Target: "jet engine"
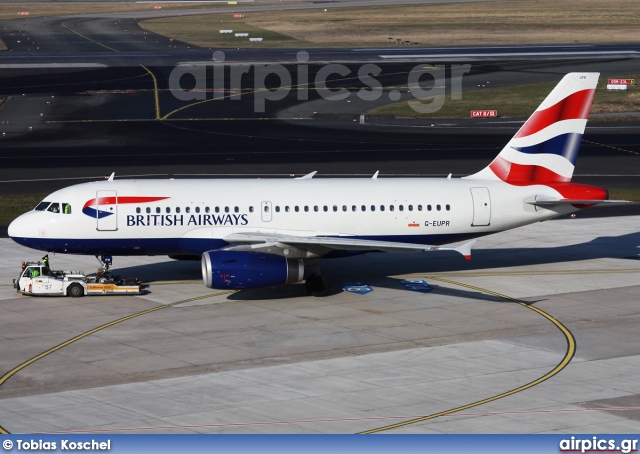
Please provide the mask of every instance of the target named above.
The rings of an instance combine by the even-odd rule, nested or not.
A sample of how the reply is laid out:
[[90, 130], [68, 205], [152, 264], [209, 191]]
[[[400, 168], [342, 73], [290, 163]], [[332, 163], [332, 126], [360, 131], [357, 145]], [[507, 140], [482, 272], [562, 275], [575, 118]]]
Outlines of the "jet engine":
[[215, 289], [244, 289], [265, 287], [300, 282], [304, 277], [304, 262], [300, 259], [292, 259], [276, 255], [258, 252], [223, 250], [215, 250], [202, 253], [202, 273], [205, 286]]

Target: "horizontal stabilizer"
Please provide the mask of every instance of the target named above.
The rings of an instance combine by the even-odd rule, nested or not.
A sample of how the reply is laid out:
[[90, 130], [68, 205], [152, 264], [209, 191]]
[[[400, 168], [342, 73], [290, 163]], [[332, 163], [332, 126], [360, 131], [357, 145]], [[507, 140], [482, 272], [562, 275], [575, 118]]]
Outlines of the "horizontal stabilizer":
[[524, 200], [525, 203], [536, 206], [546, 206], [569, 205], [594, 205], [598, 204], [621, 205], [632, 203], [638, 203], [632, 201], [622, 200], [582, 199], [560, 199], [550, 198], [546, 196], [534, 196], [536, 197], [531, 197]]

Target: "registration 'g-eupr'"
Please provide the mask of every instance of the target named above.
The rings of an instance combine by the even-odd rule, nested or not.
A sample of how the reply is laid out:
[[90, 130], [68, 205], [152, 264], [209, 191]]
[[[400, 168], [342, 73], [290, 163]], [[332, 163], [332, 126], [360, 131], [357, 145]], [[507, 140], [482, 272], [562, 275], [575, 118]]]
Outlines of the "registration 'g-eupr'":
[[296, 179], [176, 180], [113, 180], [81, 184], [53, 192], [33, 210], [17, 218], [9, 227], [9, 236], [19, 244], [49, 252], [100, 255], [167, 255], [180, 258], [201, 257], [205, 286], [221, 289], [253, 288], [305, 281], [310, 294], [321, 295], [328, 293], [328, 281], [320, 274], [319, 259], [372, 251], [405, 252], [454, 250], [470, 258], [471, 241], [457, 247], [440, 245], [462, 241], [556, 217], [597, 203], [610, 202], [605, 189], [570, 183], [598, 78], [598, 73], [571, 73], [566, 75], [488, 167], [473, 175], [462, 178], [384, 178], [314, 179], [314, 173]]

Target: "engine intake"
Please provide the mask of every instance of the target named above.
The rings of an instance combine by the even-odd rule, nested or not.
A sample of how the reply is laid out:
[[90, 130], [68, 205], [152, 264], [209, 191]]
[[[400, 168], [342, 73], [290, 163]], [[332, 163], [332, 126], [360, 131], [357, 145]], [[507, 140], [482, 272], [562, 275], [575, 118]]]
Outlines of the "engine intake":
[[244, 289], [265, 287], [300, 282], [304, 277], [304, 262], [300, 259], [291, 259], [281, 256], [257, 252], [218, 250], [220, 251], [208, 251], [202, 254], [202, 273], [205, 286], [214, 289]]

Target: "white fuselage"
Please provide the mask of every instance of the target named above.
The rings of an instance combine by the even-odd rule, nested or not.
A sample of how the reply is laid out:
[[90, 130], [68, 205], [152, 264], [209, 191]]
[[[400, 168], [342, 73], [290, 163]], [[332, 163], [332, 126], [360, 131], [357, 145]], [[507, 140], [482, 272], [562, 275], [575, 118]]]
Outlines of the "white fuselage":
[[333, 236], [423, 244], [443, 244], [488, 234], [552, 218], [576, 209], [570, 205], [549, 210], [524, 203], [526, 198], [538, 195], [560, 196], [554, 189], [543, 185], [513, 186], [500, 181], [465, 179], [384, 178], [364, 179], [315, 179], [143, 180], [120, 180], [79, 184], [52, 193], [44, 201], [70, 205], [69, 212], [31, 211], [17, 218], [9, 227], [9, 236], [25, 246], [48, 251], [87, 254], [133, 255], [165, 255], [198, 254], [225, 246], [224, 238], [235, 233], [279, 233], [306, 237]]

